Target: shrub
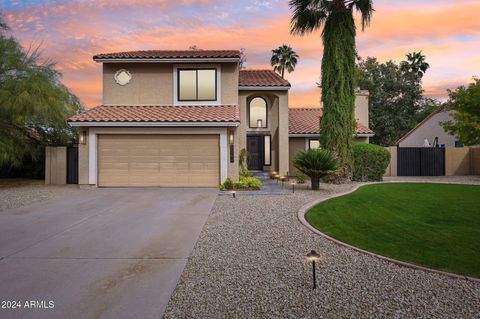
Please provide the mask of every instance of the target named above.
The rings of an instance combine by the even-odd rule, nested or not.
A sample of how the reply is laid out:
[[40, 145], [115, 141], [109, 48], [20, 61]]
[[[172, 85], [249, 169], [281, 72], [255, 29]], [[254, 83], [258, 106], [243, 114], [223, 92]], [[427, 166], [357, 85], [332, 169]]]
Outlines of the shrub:
[[297, 171], [296, 176], [296, 182], [299, 184], [305, 184], [307, 180], [308, 176], [307, 176], [303, 173], [301, 171]]
[[260, 189], [262, 183], [258, 178], [254, 177], [247, 177], [241, 176], [239, 181], [234, 184], [235, 188], [240, 189]]
[[364, 182], [367, 181], [381, 181], [388, 165], [390, 161], [390, 152], [380, 145], [361, 143], [355, 143], [353, 150], [354, 155], [353, 176], [353, 180]]
[[228, 190], [232, 190], [234, 188], [234, 184], [231, 178], [229, 177], [227, 177], [227, 178], [223, 184], [223, 189]]
[[337, 171], [339, 163], [336, 154], [330, 151], [323, 149], [310, 149], [305, 151], [300, 151], [296, 156], [293, 163], [296, 169], [302, 173], [310, 177], [311, 182], [313, 190], [318, 190], [319, 188], [320, 179]]
[[240, 151], [239, 158], [239, 174], [242, 178], [243, 175], [245, 177], [250, 176], [250, 173], [248, 169], [248, 162], [247, 164], [248, 157], [248, 153], [246, 149], [244, 148]]

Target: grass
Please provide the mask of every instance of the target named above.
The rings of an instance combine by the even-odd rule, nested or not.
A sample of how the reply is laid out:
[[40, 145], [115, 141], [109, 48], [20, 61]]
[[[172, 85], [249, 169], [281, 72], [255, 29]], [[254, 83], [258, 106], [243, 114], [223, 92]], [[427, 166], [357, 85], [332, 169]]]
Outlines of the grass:
[[427, 267], [469, 276], [480, 277], [480, 186], [439, 184], [381, 184], [365, 186], [351, 194], [329, 200], [318, 205], [306, 214], [307, 221], [319, 230], [332, 237], [349, 244], [381, 255]]

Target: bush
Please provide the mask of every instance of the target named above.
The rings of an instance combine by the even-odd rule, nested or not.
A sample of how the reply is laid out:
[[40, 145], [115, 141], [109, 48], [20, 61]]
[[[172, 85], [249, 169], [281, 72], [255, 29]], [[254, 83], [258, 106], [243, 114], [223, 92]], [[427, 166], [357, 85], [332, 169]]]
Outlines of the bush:
[[302, 173], [310, 177], [311, 182], [313, 191], [319, 189], [320, 178], [327, 176], [336, 172], [338, 168], [339, 162], [336, 154], [330, 151], [323, 149], [310, 149], [305, 151], [300, 151], [296, 156], [293, 163], [296, 169]]
[[381, 181], [388, 165], [390, 161], [390, 152], [383, 147], [375, 144], [355, 143], [353, 150], [354, 157], [353, 174], [353, 180], [362, 182], [371, 181]]
[[307, 180], [308, 176], [307, 176], [303, 173], [301, 171], [297, 171], [296, 176], [296, 182], [299, 184], [305, 184]]
[[223, 186], [223, 189], [228, 190], [232, 190], [234, 188], [234, 184], [231, 178], [229, 176], [225, 181], [222, 186]]
[[258, 178], [252, 177], [246, 177], [242, 176], [239, 181], [234, 184], [235, 188], [240, 189], [260, 189], [262, 183]]

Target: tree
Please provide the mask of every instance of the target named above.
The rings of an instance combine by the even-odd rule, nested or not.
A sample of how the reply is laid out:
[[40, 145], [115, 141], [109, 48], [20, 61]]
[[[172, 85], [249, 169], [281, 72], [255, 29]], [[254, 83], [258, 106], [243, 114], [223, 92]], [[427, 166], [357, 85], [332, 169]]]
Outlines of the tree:
[[441, 123], [441, 124], [447, 132], [458, 137], [460, 141], [465, 145], [476, 145], [480, 144], [480, 78], [474, 78], [473, 83], [470, 83], [467, 87], [463, 86], [458, 87], [455, 91], [449, 90], [448, 108], [453, 111], [452, 116], [452, 120]]
[[326, 176], [336, 173], [339, 164], [337, 157], [335, 153], [328, 150], [315, 148], [317, 149], [311, 149], [304, 151], [300, 151], [295, 157], [293, 163], [296, 169], [302, 173], [310, 177], [311, 180], [312, 190], [319, 190], [319, 185], [320, 179]]
[[439, 105], [438, 101], [423, 96], [423, 90], [421, 84], [422, 77], [417, 74], [414, 77], [411, 68], [402, 67], [407, 61], [401, 62], [400, 65], [392, 61], [388, 61], [384, 63], [378, 62], [376, 58], [368, 57], [366, 60], [360, 59], [357, 66], [358, 86], [361, 88], [370, 92], [369, 104], [370, 120], [369, 126], [375, 132], [375, 136], [371, 138], [371, 142], [377, 144], [384, 146], [389, 146], [394, 145], [396, 141], [409, 131], [435, 109]]
[[240, 63], [240, 69], [245, 69], [246, 67], [247, 62], [246, 49], [244, 48], [240, 48], [240, 60], [239, 65]]
[[421, 52], [416, 52], [406, 54], [407, 59], [406, 61], [402, 61], [400, 65], [402, 72], [409, 73], [413, 75], [414, 80], [421, 81], [426, 72], [431, 66], [426, 62], [426, 56]]
[[0, 55], [2, 59], [0, 63], [0, 174], [5, 175], [9, 170], [17, 168], [24, 168], [26, 162], [35, 164], [39, 172], [32, 174], [39, 178], [43, 174], [43, 167], [44, 149], [46, 145], [64, 145], [72, 141], [75, 135], [75, 131], [66, 125], [67, 118], [81, 111], [82, 107], [77, 97], [72, 94], [61, 82], [61, 74], [54, 69], [54, 64], [46, 62], [40, 63], [40, 53], [39, 48], [24, 50], [15, 38], [7, 36], [6, 31], [9, 27], [0, 19], [0, 25], [4, 26], [0, 32]]
[[302, 35], [319, 29], [323, 26], [322, 36], [324, 49], [323, 53], [321, 81], [322, 90], [323, 114], [320, 125], [320, 142], [322, 147], [336, 152], [347, 175], [351, 171], [353, 159], [353, 137], [355, 127], [354, 110], [356, 82], [355, 69], [356, 47], [355, 39], [356, 35], [356, 29], [353, 14], [354, 9], [361, 13], [362, 30], [369, 24], [373, 11], [372, 0], [290, 0], [289, 4], [293, 11], [291, 22], [291, 33]]
[[285, 45], [280, 46], [276, 49], [272, 50], [271, 64], [275, 71], [278, 72], [284, 79], [284, 73], [286, 69], [288, 73], [293, 72], [298, 61], [299, 56], [290, 46], [283, 44]]

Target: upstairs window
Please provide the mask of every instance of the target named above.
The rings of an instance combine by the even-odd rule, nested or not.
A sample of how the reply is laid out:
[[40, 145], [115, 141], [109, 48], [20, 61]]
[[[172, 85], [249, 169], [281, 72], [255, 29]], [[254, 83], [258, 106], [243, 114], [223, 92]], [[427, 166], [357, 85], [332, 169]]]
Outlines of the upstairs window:
[[264, 98], [259, 97], [255, 97], [250, 101], [249, 106], [249, 128], [268, 128], [267, 117], [267, 104]]
[[216, 69], [178, 69], [178, 101], [217, 101], [216, 73]]

